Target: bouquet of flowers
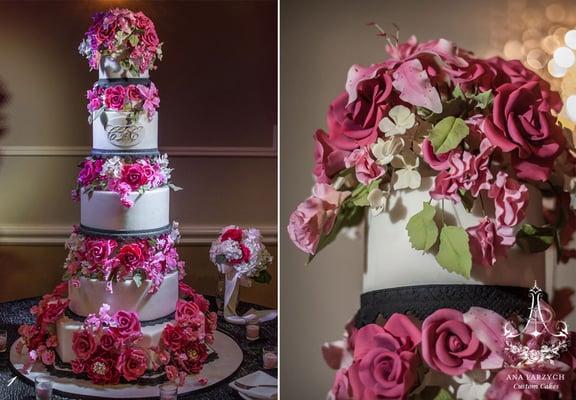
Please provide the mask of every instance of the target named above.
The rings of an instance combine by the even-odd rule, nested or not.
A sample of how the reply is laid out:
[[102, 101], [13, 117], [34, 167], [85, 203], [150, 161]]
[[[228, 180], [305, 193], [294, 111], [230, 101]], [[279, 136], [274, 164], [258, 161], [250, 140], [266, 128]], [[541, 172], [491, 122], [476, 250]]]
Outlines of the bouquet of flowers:
[[92, 24], [86, 33], [84, 39], [80, 45], [79, 53], [87, 58], [91, 69], [98, 69], [102, 59], [108, 57], [114, 59], [123, 68], [129, 71], [134, 75], [138, 75], [154, 68], [155, 60], [162, 60], [162, 46], [160, 42], [153, 23], [148, 17], [141, 12], [132, 12], [131, 10], [115, 8], [107, 11], [98, 13], [94, 15]]
[[[413, 37], [403, 44], [388, 37], [388, 60], [366, 67], [354, 65], [349, 71], [344, 91], [331, 103], [327, 117], [328, 131], [318, 130], [315, 134], [315, 184], [312, 195], [297, 207], [289, 219], [288, 233], [295, 245], [312, 257], [332, 241], [342, 228], [359, 224], [369, 208], [375, 215], [388, 210], [388, 198], [396, 191], [422, 190], [423, 176], [432, 177], [433, 186], [421, 211], [411, 217], [406, 227], [413, 248], [422, 251], [435, 251], [437, 263], [449, 271], [469, 277], [472, 265], [493, 266], [498, 258], [505, 257], [509, 248], [516, 244], [528, 252], [540, 252], [555, 243], [561, 253], [576, 228], [576, 213], [568, 207], [571, 192], [574, 200], [576, 151], [570, 135], [558, 123], [556, 116], [562, 106], [558, 93], [552, 90], [549, 84], [517, 61], [508, 61], [498, 57], [483, 60], [443, 39], [420, 43]], [[529, 187], [538, 188], [543, 195], [554, 198], [556, 206], [548, 212], [548, 224], [541, 226], [523, 223], [528, 204], [542, 199], [529, 197]], [[475, 226], [448, 225], [443, 218], [445, 200], [461, 205], [469, 213], [474, 205], [484, 210], [484, 215]]]
[[235, 321], [237, 299], [240, 285], [250, 286], [252, 281], [260, 283], [268, 283], [271, 279], [271, 275], [267, 272], [267, 268], [272, 261], [272, 258], [262, 241], [261, 233], [255, 228], [243, 229], [237, 226], [226, 226], [222, 231], [220, 236], [212, 243], [210, 251], [210, 259], [218, 268], [219, 272], [225, 275], [226, 283], [224, 302], [224, 317], [231, 322]]

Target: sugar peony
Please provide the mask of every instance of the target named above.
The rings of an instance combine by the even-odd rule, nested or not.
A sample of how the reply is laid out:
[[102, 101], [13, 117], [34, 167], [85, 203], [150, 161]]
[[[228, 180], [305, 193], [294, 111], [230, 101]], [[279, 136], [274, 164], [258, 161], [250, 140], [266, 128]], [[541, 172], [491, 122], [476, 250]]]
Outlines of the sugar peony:
[[474, 263], [478, 265], [489, 267], [494, 265], [498, 257], [505, 257], [509, 248], [515, 244], [515, 236], [512, 228], [504, 226], [498, 227], [494, 221], [487, 217], [481, 220], [479, 224], [466, 229], [470, 240], [470, 248]]
[[504, 171], [499, 171], [493, 184], [488, 193], [489, 197], [494, 199], [496, 214], [496, 220], [499, 225], [513, 227], [520, 223], [524, 218], [529, 196], [528, 192], [528, 188], [524, 185], [511, 178]]

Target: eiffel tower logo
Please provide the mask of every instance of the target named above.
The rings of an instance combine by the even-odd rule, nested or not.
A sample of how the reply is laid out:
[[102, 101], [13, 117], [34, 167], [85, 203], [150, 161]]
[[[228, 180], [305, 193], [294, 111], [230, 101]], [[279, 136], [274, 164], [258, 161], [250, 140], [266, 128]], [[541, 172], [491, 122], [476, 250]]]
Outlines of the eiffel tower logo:
[[542, 299], [544, 292], [539, 288], [536, 282], [530, 290], [531, 302], [529, 317], [524, 325], [519, 329], [509, 321], [504, 325], [504, 335], [506, 339], [506, 350], [517, 367], [546, 363], [552, 363], [560, 357], [561, 352], [565, 351], [568, 347], [569, 337], [567, 324], [563, 321], [555, 321], [552, 310], [548, 307], [542, 305]]

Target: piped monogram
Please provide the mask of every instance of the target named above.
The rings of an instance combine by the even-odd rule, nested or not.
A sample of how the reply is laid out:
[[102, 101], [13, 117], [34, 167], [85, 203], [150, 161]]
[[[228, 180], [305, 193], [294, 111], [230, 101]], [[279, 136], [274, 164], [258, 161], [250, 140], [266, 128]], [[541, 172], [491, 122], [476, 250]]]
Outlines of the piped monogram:
[[129, 121], [124, 118], [116, 118], [108, 121], [108, 123], [105, 127], [107, 134], [108, 141], [112, 144], [119, 147], [132, 147], [137, 145], [142, 142], [145, 134], [144, 126], [136, 122]]

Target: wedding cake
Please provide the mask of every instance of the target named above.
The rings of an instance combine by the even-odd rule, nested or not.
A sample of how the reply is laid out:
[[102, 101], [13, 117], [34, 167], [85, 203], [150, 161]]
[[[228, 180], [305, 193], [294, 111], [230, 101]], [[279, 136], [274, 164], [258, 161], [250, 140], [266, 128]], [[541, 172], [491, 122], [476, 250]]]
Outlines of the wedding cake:
[[216, 327], [216, 314], [209, 312], [209, 302], [184, 283], [184, 262], [180, 260], [175, 245], [179, 237], [178, 224], [171, 221], [169, 211], [170, 189], [179, 189], [171, 183], [167, 156], [158, 153], [158, 91], [148, 75], [162, 55], [161, 46], [153, 22], [142, 13], [121, 8], [96, 14], [79, 51], [88, 58], [91, 69], [98, 70], [98, 80], [87, 93], [89, 118], [92, 128], [92, 152], [82, 163], [73, 196], [81, 205], [80, 225], [76, 226], [66, 245], [69, 253], [65, 263], [64, 282], [32, 309], [37, 323], [20, 327], [21, 351], [29, 354], [29, 363], [42, 362], [52, 374], [88, 379], [97, 384], [117, 384], [121, 382], [155, 384], [167, 379], [182, 383], [187, 375], [200, 373], [204, 364], [218, 356], [210, 348]]
[[328, 365], [338, 370], [330, 399], [479, 399], [572, 397], [576, 356], [569, 333], [543, 300], [546, 271], [545, 251], [552, 247], [561, 255], [574, 233], [576, 214], [569, 206], [575, 179], [573, 138], [555, 119], [563, 106], [560, 97], [547, 82], [518, 62], [495, 58], [483, 60], [443, 39], [419, 44], [413, 36], [406, 44], [386, 35], [388, 60], [366, 67], [355, 65], [350, 68], [343, 93], [331, 103], [327, 117], [328, 131], [318, 130], [315, 135], [314, 192], [290, 216], [288, 232], [294, 244], [312, 258], [334, 240], [340, 230], [365, 222], [367, 252], [360, 309], [346, 329], [345, 340], [324, 345], [323, 352]]

